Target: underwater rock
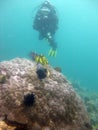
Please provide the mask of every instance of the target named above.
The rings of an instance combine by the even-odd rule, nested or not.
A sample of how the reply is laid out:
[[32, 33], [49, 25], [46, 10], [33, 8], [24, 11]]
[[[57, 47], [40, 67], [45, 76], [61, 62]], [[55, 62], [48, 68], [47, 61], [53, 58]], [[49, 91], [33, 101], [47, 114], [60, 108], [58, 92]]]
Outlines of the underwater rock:
[[[84, 105], [81, 99], [74, 90], [70, 82], [68, 82], [66, 78], [60, 73], [53, 69], [51, 66], [47, 65], [44, 67], [50, 72], [50, 76], [47, 77], [41, 81], [39, 79], [36, 72], [37, 67], [36, 63], [29, 60], [20, 58], [19, 58], [14, 59], [9, 61], [5, 61], [0, 63], [0, 71], [5, 70], [7, 75], [9, 75], [6, 80], [5, 84], [0, 84], [0, 118], [10, 125], [12, 124], [17, 127], [17, 123], [20, 128], [26, 126], [25, 130], [79, 130], [91, 130], [91, 128], [89, 128], [89, 119]], [[24, 104], [24, 96], [26, 101]], [[27, 107], [29, 103], [30, 107]]]

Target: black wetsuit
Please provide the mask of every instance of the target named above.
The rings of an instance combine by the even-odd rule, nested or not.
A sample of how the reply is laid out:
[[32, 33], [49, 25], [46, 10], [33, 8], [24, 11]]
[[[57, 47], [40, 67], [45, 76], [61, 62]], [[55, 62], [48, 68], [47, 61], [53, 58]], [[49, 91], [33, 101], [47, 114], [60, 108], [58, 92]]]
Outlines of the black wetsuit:
[[54, 6], [52, 5], [47, 1], [45, 1], [41, 6], [37, 12], [34, 20], [33, 27], [35, 30], [39, 31], [39, 38], [40, 40], [44, 38], [46, 38], [50, 44], [50, 46], [54, 49], [58, 48], [57, 47], [57, 43], [55, 42], [54, 35], [58, 27], [58, 20]]

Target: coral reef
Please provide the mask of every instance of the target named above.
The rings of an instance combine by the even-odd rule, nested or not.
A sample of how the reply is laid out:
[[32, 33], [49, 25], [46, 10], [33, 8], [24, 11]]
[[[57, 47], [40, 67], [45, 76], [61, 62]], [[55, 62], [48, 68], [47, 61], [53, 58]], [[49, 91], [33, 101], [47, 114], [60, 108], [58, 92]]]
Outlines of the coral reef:
[[4, 74], [6, 77], [6, 82], [2, 84], [0, 84], [0, 119], [9, 125], [16, 126], [15, 130], [46, 130], [91, 130], [91, 127], [90, 127], [88, 115], [86, 110], [84, 104], [81, 99], [77, 94], [70, 83], [61, 73], [54, 70], [51, 66], [47, 65], [44, 67], [50, 72], [50, 76], [47, 77], [41, 80], [40, 81], [36, 73], [37, 67], [36, 63], [29, 60], [20, 58], [17, 58], [9, 61], [4, 61], [0, 63], [0, 75]]
[[[87, 108], [87, 110], [89, 114], [92, 127], [92, 130], [98, 130], [98, 94], [97, 93], [95, 94], [91, 92], [89, 92], [86, 96], [85, 98], [84, 96], [84, 101]], [[95, 98], [94, 99], [94, 97], [95, 97]]]
[[98, 130], [98, 92], [97, 91], [93, 91], [89, 89], [82, 87], [80, 83], [78, 82], [80, 81], [72, 80], [71, 81], [71, 82], [73, 86], [77, 92], [82, 98], [83, 99], [89, 115], [92, 128], [92, 130]]

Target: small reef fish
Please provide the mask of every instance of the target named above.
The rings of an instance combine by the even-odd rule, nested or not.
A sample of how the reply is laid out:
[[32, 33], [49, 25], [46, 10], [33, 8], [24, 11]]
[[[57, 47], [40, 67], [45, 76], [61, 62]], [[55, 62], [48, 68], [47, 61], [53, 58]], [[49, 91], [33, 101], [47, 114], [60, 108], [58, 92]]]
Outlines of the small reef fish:
[[31, 52], [30, 55], [32, 59], [38, 63], [42, 64], [43, 65], [47, 65], [48, 64], [48, 60], [47, 59], [44, 55], [35, 53], [36, 52]]

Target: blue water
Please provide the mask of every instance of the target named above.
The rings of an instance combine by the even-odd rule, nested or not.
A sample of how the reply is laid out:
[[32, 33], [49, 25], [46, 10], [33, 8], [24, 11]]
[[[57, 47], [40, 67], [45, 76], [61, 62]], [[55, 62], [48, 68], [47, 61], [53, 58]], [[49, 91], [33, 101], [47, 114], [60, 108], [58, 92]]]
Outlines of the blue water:
[[34, 16], [38, 8], [38, 6], [45, 0], [0, 0], [0, 61], [8, 60], [17, 57], [24, 57], [29, 58], [28, 55], [32, 50], [46, 55], [48, 58], [51, 65], [55, 67], [58, 66], [62, 68], [63, 75], [64, 73], [69, 80], [75, 80], [79, 81], [82, 87], [91, 89], [92, 90], [98, 90], [98, 0], [51, 0], [51, 1], [54, 5], [56, 8], [57, 13], [59, 20], [59, 28], [56, 33], [55, 37], [57, 42], [58, 42], [58, 52], [56, 58], [52, 57], [48, 57], [48, 55], [47, 55], [50, 48], [46, 41], [39, 41], [38, 38], [38, 32], [34, 30], [33, 29], [32, 27]]

